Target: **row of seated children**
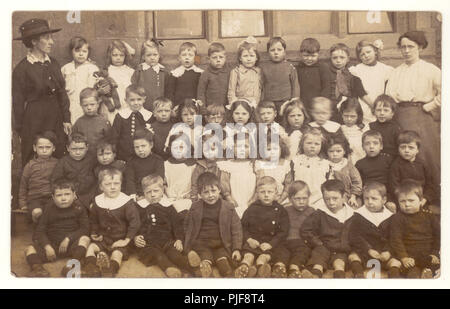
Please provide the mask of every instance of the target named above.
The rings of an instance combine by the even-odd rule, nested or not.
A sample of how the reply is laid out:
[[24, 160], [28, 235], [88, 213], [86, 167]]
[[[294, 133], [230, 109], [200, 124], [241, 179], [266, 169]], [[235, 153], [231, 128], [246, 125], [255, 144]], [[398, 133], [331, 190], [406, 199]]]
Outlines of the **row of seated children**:
[[[83, 277], [115, 277], [122, 262], [135, 252], [145, 266], [158, 265], [168, 277], [195, 276], [210, 277], [214, 264], [222, 277], [279, 277], [302, 278], [321, 277], [326, 269], [334, 269], [334, 278], [344, 278], [346, 269], [350, 268], [355, 277], [364, 278], [364, 264], [370, 259], [378, 260], [388, 271], [389, 278], [397, 278], [405, 274], [407, 278], [431, 278], [439, 270], [440, 230], [438, 217], [423, 209], [425, 202], [421, 185], [413, 180], [404, 180], [396, 190], [400, 211], [394, 214], [385, 207], [387, 197], [385, 185], [373, 182], [364, 186], [364, 206], [356, 211], [346, 204], [344, 184], [338, 180], [327, 180], [321, 186], [325, 207], [314, 209], [309, 206], [310, 191], [306, 183], [298, 180], [289, 186], [289, 195], [292, 205], [285, 208], [277, 202], [277, 183], [271, 176], [262, 177], [257, 183], [256, 200], [245, 211], [240, 220], [234, 206], [220, 197], [221, 188], [219, 179], [213, 173], [205, 172], [198, 178], [199, 198], [185, 214], [179, 214], [163, 194], [163, 178], [154, 174], [141, 180], [145, 198], [136, 204], [132, 198], [121, 192], [122, 174], [117, 168], [100, 171], [99, 184], [102, 194], [98, 195], [89, 211], [78, 202], [73, 182], [62, 179], [53, 182], [52, 195], [33, 236], [34, 244], [26, 249], [26, 257], [31, 269], [30, 276], [49, 276], [42, 264], [60, 257], [72, 257], [81, 261]], [[65, 265], [61, 274], [66, 277], [70, 269]]]

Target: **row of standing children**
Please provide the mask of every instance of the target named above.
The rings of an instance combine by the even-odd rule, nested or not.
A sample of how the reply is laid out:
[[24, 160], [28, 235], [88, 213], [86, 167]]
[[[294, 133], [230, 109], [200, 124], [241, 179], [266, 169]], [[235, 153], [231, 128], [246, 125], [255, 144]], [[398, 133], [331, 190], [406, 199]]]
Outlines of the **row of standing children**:
[[[246, 99], [254, 109], [260, 101], [271, 101], [275, 103], [279, 118], [281, 105], [289, 100], [300, 99], [309, 111], [311, 98], [320, 96], [329, 98], [336, 103], [344, 97], [354, 97], [360, 100], [363, 111], [363, 119], [365, 124], [375, 120], [372, 110], [373, 102], [377, 96], [384, 93], [385, 84], [392, 68], [378, 61], [383, 43], [379, 40], [374, 42], [360, 41], [356, 48], [356, 54], [361, 63], [355, 66], [349, 67], [350, 49], [343, 43], [334, 44], [330, 49], [330, 63], [319, 61], [320, 44], [316, 39], [308, 38], [303, 41], [300, 47], [301, 62], [295, 68], [286, 58], [286, 42], [280, 37], [274, 37], [267, 42], [268, 61], [261, 64], [256, 39], [250, 37], [239, 44], [237, 53], [238, 63], [234, 69], [227, 65], [225, 47], [220, 43], [212, 43], [208, 50], [209, 64], [204, 71], [195, 64], [198, 51], [194, 44], [187, 42], [181, 44], [178, 57], [180, 66], [169, 72], [161, 63], [160, 48], [161, 42], [154, 39], [143, 42], [141, 50], [141, 60], [135, 70], [128, 66], [135, 50], [124, 41], [114, 40], [108, 45], [105, 72], [114, 82], [106, 91], [116, 88], [120, 101], [119, 112], [127, 105], [125, 101], [125, 90], [128, 85], [133, 84], [143, 87], [147, 93], [144, 108], [153, 112], [153, 103], [156, 98], [166, 96], [177, 106], [186, 98], [196, 99], [204, 107], [214, 104], [228, 106], [239, 99]], [[89, 58], [90, 44], [83, 37], [74, 37], [69, 46], [74, 61], [65, 65], [62, 70], [71, 104], [72, 124], [83, 114], [79, 106], [79, 94], [83, 88], [96, 86], [98, 67]], [[117, 110], [110, 111], [102, 107], [101, 113], [112, 123]]]

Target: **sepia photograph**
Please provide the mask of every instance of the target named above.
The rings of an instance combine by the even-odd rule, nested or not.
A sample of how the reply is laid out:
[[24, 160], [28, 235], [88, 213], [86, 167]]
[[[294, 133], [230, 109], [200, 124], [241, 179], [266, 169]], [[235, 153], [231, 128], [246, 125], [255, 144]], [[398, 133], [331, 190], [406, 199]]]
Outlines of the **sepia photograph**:
[[11, 127], [10, 180], [10, 274], [16, 278], [225, 278], [231, 282], [246, 278], [297, 279], [424, 279], [435, 280], [441, 277], [441, 135], [442, 15], [439, 11], [283, 10], [247, 10], [237, 9], [175, 10], [16, 10], [10, 16], [12, 26], [10, 88]]

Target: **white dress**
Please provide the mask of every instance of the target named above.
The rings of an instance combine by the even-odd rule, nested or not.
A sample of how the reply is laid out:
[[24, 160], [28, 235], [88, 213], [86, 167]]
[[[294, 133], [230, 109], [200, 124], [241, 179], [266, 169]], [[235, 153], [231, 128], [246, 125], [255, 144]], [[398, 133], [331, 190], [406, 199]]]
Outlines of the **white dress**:
[[127, 65], [117, 66], [110, 65], [108, 68], [108, 75], [118, 84], [117, 90], [120, 100], [121, 106], [120, 110], [129, 105], [125, 102], [126, 93], [126, 89], [131, 83], [131, 78], [134, 72], [134, 70]]
[[194, 164], [190, 166], [183, 163], [172, 163], [166, 160], [164, 163], [165, 172], [165, 176], [167, 184], [166, 195], [173, 203], [174, 208], [179, 212], [190, 208], [192, 202], [189, 198], [191, 189], [191, 177], [196, 165]]
[[[362, 63], [355, 66], [350, 67], [349, 70], [352, 74], [360, 78], [362, 82], [364, 88], [372, 102], [380, 95], [385, 93], [385, 85], [393, 69], [394, 68], [390, 66], [378, 61], [374, 66], [369, 66]], [[367, 124], [376, 120], [370, 108], [365, 102], [360, 99], [360, 103], [363, 111], [363, 123]]]
[[295, 130], [288, 136], [289, 150], [290, 154], [289, 155], [289, 159], [292, 160], [297, 154], [299, 150], [299, 146], [303, 133], [299, 130]]
[[238, 206], [236, 209], [238, 215], [241, 219], [244, 212], [247, 208], [255, 192], [256, 184], [256, 174], [255, 174], [252, 161], [248, 160], [229, 160], [227, 161], [220, 161], [216, 163], [219, 169], [230, 174], [230, 180], [231, 194], [235, 201], [237, 202]]
[[362, 129], [355, 125], [349, 127], [345, 125], [341, 125], [341, 129], [344, 135], [348, 141], [350, 145], [352, 152], [349, 157], [354, 165], [358, 160], [359, 160], [365, 157], [365, 153], [362, 146], [362, 137], [363, 133], [369, 129], [369, 125], [365, 125]]
[[71, 61], [73, 62], [68, 63], [61, 68], [61, 71], [66, 83], [66, 91], [70, 101], [71, 124], [74, 124], [79, 117], [83, 116], [83, 111], [80, 104], [80, 92], [84, 89], [89, 87], [91, 88], [96, 84], [96, 79], [93, 74], [100, 69], [94, 64], [88, 61], [75, 68], [75, 61]]
[[294, 165], [294, 180], [301, 180], [308, 184], [311, 193], [310, 198], [310, 206], [314, 207], [314, 204], [322, 199], [321, 186], [325, 181], [331, 177], [332, 173], [330, 162], [317, 156], [313, 157], [309, 157], [303, 154], [301, 154], [294, 157], [293, 161]]

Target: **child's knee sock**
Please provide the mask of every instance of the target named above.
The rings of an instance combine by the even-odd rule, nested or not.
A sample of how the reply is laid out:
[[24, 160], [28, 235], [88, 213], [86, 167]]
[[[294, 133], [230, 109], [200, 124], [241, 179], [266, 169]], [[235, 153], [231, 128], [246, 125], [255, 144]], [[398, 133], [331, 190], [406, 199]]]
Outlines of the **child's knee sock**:
[[113, 260], [110, 260], [110, 267], [113, 274], [116, 274], [118, 272], [120, 265], [117, 261]]
[[308, 267], [309, 271], [314, 275], [319, 276], [317, 277], [322, 278], [324, 270], [322, 266], [317, 264], [315, 265], [314, 265], [310, 267]]
[[419, 267], [415, 266], [407, 270], [407, 278], [416, 279], [421, 277], [421, 269]]
[[223, 257], [216, 260], [216, 265], [218, 269], [220, 274], [224, 277], [227, 277], [231, 275], [232, 273], [232, 269], [228, 260], [226, 257]]
[[364, 275], [364, 269], [362, 263], [359, 261], [353, 261], [352, 263], [351, 261], [350, 267], [355, 277], [360, 278], [362, 278]]
[[270, 261], [271, 257], [270, 255], [266, 254], [263, 254], [259, 255], [256, 261], [256, 264], [257, 266], [268, 263]]
[[94, 256], [89, 256], [85, 258], [85, 264], [87, 265], [89, 264], [96, 265], [96, 257]]
[[401, 277], [400, 268], [398, 267], [390, 267], [388, 270], [388, 278], [399, 278]]
[[253, 265], [254, 259], [254, 255], [250, 253], [246, 253], [243, 258], [242, 261], [242, 263], [244, 263], [248, 265], [249, 266]]
[[335, 270], [333, 274], [333, 277], [336, 278], [345, 278], [345, 272], [342, 270]]
[[31, 254], [26, 256], [27, 263], [31, 266], [30, 267], [36, 264], [42, 264], [42, 261], [40, 257], [35, 253]]
[[85, 247], [78, 245], [73, 251], [73, 258], [79, 261], [82, 263], [85, 257], [87, 251]]

